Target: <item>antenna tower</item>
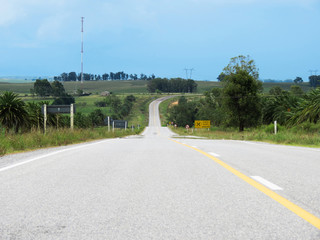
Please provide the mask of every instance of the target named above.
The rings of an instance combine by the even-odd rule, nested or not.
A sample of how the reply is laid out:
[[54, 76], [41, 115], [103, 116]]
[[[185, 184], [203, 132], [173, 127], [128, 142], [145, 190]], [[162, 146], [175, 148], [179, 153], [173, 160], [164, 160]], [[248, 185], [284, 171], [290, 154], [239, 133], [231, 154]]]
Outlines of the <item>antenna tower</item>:
[[83, 31], [84, 33], [83, 29], [84, 17], [81, 17], [81, 85], [83, 85]]

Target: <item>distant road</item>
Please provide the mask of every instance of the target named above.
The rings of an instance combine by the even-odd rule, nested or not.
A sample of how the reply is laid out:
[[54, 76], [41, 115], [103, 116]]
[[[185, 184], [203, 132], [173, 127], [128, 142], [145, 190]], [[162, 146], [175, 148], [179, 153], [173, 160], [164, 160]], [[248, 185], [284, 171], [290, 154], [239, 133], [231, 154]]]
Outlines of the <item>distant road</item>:
[[242, 141], [207, 140], [186, 138], [175, 138], [169, 129], [160, 125], [158, 106], [162, 99], [151, 102], [149, 125], [141, 136], [106, 140], [7, 156], [0, 158], [0, 239], [169, 239], [278, 239], [320, 239], [320, 149], [294, 147]]

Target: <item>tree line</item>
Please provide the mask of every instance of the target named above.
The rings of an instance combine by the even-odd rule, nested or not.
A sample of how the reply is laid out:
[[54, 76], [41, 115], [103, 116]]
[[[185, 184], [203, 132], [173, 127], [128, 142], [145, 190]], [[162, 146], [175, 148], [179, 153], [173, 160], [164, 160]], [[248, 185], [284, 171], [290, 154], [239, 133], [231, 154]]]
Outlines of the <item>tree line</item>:
[[[154, 79], [157, 77], [153, 74], [148, 76], [148, 75], [142, 73], [138, 75], [139, 74], [128, 74], [122, 71], [120, 72], [115, 72], [105, 73], [101, 75], [97, 74], [83, 73], [83, 80], [86, 81], [96, 81], [103, 80], [107, 81], [118, 80], [149, 80]], [[54, 76], [53, 80], [62, 81], [81, 81], [81, 73], [71, 72], [67, 73], [66, 72], [62, 73], [58, 76]]]
[[172, 107], [168, 109], [169, 121], [175, 122], [179, 126], [193, 126], [194, 120], [210, 120], [214, 126], [231, 127], [237, 127], [241, 132], [246, 128], [272, 124], [275, 121], [282, 125], [289, 127], [300, 127], [306, 130], [320, 123], [320, 88], [315, 88], [308, 93], [304, 93], [299, 85], [292, 85], [290, 91], [285, 91], [278, 87], [274, 87], [267, 93], [262, 93], [262, 83], [258, 80], [259, 74], [254, 62], [247, 56], [239, 56], [231, 59], [229, 64], [223, 71], [222, 88], [214, 88], [210, 91], [206, 92], [201, 100], [189, 101], [184, 97], [179, 98], [178, 105]]
[[157, 78], [150, 80], [147, 85], [147, 87], [148, 91], [152, 93], [157, 92], [174, 93], [172, 92], [179, 93], [191, 93], [196, 92], [197, 88], [197, 84], [194, 80], [188, 79], [189, 80], [178, 78], [173, 78], [169, 79], [165, 78]]
[[[7, 135], [10, 132], [16, 133], [23, 132], [29, 132], [33, 130], [41, 131], [44, 127], [44, 117], [41, 109], [44, 104], [50, 105], [50, 101], [30, 102], [25, 102], [16, 94], [12, 92], [4, 92], [0, 97], [0, 126], [4, 128]], [[113, 95], [103, 98], [104, 106], [109, 107], [111, 112], [110, 115], [112, 119], [122, 119], [128, 116], [131, 112], [133, 105], [136, 99], [133, 95], [126, 96], [122, 101], [119, 97]], [[74, 123], [76, 128], [89, 128], [106, 125], [105, 121], [107, 115], [103, 113], [102, 109], [96, 109], [88, 114], [84, 114], [80, 112], [77, 112], [74, 117]], [[70, 127], [70, 115], [51, 114], [47, 114], [47, 126], [56, 128]], [[56, 100], [51, 105], [57, 105]], [[97, 102], [95, 106], [99, 106]]]

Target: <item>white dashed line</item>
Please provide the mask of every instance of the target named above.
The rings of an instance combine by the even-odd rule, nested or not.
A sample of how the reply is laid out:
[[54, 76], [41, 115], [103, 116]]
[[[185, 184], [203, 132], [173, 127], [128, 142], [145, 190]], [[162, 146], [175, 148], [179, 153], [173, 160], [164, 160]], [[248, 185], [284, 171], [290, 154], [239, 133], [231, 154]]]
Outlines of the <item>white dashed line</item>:
[[266, 186], [267, 187], [272, 190], [283, 190], [282, 188], [274, 184], [263, 178], [259, 176], [251, 176], [251, 178]]
[[220, 155], [216, 153], [210, 152], [209, 153], [209, 154], [215, 157], [220, 157]]

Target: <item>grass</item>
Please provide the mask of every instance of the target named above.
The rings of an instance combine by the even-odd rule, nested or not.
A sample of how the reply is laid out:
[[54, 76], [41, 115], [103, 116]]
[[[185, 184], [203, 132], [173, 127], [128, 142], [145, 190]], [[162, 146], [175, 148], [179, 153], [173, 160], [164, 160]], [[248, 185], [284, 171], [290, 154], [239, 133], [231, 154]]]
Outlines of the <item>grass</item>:
[[290, 129], [286, 129], [276, 134], [266, 132], [263, 128], [250, 129], [243, 132], [240, 132], [235, 129], [227, 129], [211, 128], [208, 132], [208, 129], [201, 129], [191, 130], [187, 131], [186, 129], [182, 128], [172, 128], [172, 132], [173, 131], [182, 136], [193, 136], [204, 137], [210, 139], [238, 140], [255, 141], [266, 142], [276, 144], [281, 144], [298, 146], [315, 147], [317, 148], [320, 147], [320, 129], [318, 133], [295, 132]]
[[45, 148], [57, 146], [61, 146], [83, 142], [100, 139], [121, 137], [129, 135], [136, 134], [140, 133], [141, 129], [133, 132], [130, 130], [119, 129], [113, 132], [112, 131], [108, 132], [107, 127], [100, 127], [102, 128], [86, 129], [75, 129], [73, 132], [69, 129], [49, 129], [45, 135], [38, 131], [33, 131], [28, 133], [20, 134], [10, 134], [6, 136], [2, 133], [0, 137], [1, 142], [0, 149], [0, 156], [7, 154], [19, 152], [32, 150], [41, 148]]
[[[64, 82], [64, 86], [67, 92], [73, 94], [77, 89], [81, 88], [86, 92], [98, 95], [103, 91], [107, 91], [112, 92], [118, 94], [130, 93], [131, 94], [147, 94], [147, 85], [148, 81], [140, 80], [133, 81], [85, 81], [82, 85], [78, 82]], [[0, 93], [7, 91], [12, 91], [21, 95], [30, 95], [30, 89], [34, 87], [34, 82], [18, 83], [10, 83], [0, 82]], [[222, 87], [220, 82], [208, 81], [195, 81], [198, 85], [197, 90], [198, 93], [202, 93], [216, 87]], [[290, 90], [290, 86], [295, 84], [293, 83], [263, 83], [264, 93], [268, 92], [273, 86], [278, 86], [285, 90]], [[305, 92], [309, 91], [311, 88], [308, 82], [299, 84]]]
[[[125, 119], [129, 121], [129, 127], [126, 132], [124, 129], [116, 129], [115, 132], [108, 132], [108, 128], [104, 127], [85, 129], [76, 129], [72, 131], [69, 129], [48, 129], [47, 134], [45, 135], [38, 131], [32, 131], [28, 133], [18, 134], [11, 134], [5, 135], [4, 131], [0, 132], [0, 156], [10, 153], [14, 153], [24, 151], [28, 151], [40, 148], [44, 148], [79, 143], [99, 139], [121, 137], [134, 134], [138, 134], [143, 131], [144, 127], [148, 125], [148, 104], [158, 96], [152, 95], [138, 95], [134, 103], [133, 108], [129, 116]], [[99, 96], [88, 96], [86, 97], [82, 97], [76, 100], [77, 104], [77, 111], [87, 114], [98, 108], [94, 104], [94, 102], [103, 98]], [[101, 108], [104, 112], [108, 112], [108, 108]], [[135, 125], [135, 129], [131, 129], [131, 125]], [[125, 95], [121, 95], [121, 99], [125, 97]], [[37, 101], [41, 101], [38, 98]]]
[[[316, 147], [320, 147], [320, 124], [317, 125], [307, 126], [309, 124], [306, 124], [299, 127], [295, 127], [290, 129], [283, 127], [279, 128], [279, 132], [276, 134], [273, 133], [273, 125], [266, 126], [262, 126], [258, 128], [248, 129], [244, 132], [240, 132], [235, 128], [224, 128], [212, 127], [208, 132], [208, 129], [189, 129], [188, 131], [184, 128], [175, 128], [171, 127], [172, 131], [182, 136], [189, 136], [204, 137], [208, 139], [215, 139], [238, 140], [256, 141], [272, 143], [277, 144], [281, 144], [299, 146]], [[168, 99], [160, 104], [160, 110], [161, 122], [163, 126], [166, 126], [168, 122], [167, 115], [167, 110], [170, 103], [178, 99]]]

